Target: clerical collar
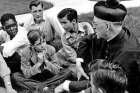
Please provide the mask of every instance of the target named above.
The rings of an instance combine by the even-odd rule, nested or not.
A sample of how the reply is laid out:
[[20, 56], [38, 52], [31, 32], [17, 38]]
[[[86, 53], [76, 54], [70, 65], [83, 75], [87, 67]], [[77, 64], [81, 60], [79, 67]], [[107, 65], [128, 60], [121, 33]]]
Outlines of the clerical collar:
[[122, 27], [118, 29], [119, 33], [117, 33], [113, 36], [108, 39], [107, 42], [111, 41], [112, 40], [116, 37], [121, 33], [123, 28]]
[[111, 41], [112, 40], [118, 35], [119, 35], [119, 33], [115, 35], [108, 39], [107, 42]]
[[107, 42], [111, 43], [116, 42], [119, 40], [119, 41], [122, 40], [123, 37], [125, 33], [125, 29], [123, 27], [122, 29], [119, 34], [118, 33], [115, 37], [114, 35], [114, 38], [111, 39], [107, 41]]

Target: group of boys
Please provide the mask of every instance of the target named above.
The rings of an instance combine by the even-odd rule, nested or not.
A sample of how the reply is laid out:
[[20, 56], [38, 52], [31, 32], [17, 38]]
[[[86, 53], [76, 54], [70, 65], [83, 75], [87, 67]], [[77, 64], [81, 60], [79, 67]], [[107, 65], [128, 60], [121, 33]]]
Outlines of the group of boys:
[[[95, 4], [93, 9], [94, 13], [93, 23], [92, 27], [86, 24], [81, 28], [81, 23], [78, 22], [78, 15], [76, 10], [71, 8], [66, 8], [58, 13], [57, 17], [62, 27], [64, 28], [65, 32], [61, 35], [54, 29], [52, 24], [50, 24], [48, 19], [43, 17], [43, 12], [44, 8], [43, 3], [39, 0], [34, 0], [30, 3], [29, 8], [32, 14], [33, 18], [30, 23], [24, 23], [23, 27], [19, 26], [14, 15], [10, 13], [4, 14], [1, 18], [2, 29], [0, 32], [0, 49], [1, 53], [0, 58], [1, 62], [0, 63], [0, 86], [5, 87], [4, 91], [7, 93], [40, 93], [51, 92], [60, 93], [65, 91], [76, 92], [108, 93], [122, 93], [126, 92], [133, 93], [138, 93], [140, 86], [135, 84], [135, 80], [136, 81], [140, 82], [138, 79], [132, 77], [139, 74], [133, 73], [133, 69], [129, 67], [136, 64], [136, 68], [138, 67], [137, 60], [134, 59], [129, 62], [122, 60], [124, 55], [130, 50], [135, 49], [139, 49], [139, 44], [137, 39], [134, 35], [133, 32], [122, 26], [125, 17], [127, 13], [127, 9], [121, 4], [116, 0], [99, 1]], [[126, 74], [123, 68], [123, 66], [126, 70]], [[139, 70], [135, 71], [139, 73]]]

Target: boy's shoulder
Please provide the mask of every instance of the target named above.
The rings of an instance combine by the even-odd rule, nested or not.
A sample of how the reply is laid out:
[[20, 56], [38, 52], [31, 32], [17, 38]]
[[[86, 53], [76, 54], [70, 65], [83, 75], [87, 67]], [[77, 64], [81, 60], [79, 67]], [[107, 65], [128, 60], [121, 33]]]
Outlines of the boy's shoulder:
[[28, 45], [24, 45], [22, 46], [21, 46], [18, 52], [21, 54], [19, 55], [28, 55], [30, 51], [30, 46]]

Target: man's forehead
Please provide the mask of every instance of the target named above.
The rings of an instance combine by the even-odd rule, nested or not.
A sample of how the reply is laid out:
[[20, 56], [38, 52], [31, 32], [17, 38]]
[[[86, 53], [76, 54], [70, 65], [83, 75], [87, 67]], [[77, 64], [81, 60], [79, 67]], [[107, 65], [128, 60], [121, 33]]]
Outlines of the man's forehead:
[[94, 15], [93, 21], [98, 22], [110, 22], [99, 18], [95, 16]]
[[7, 25], [11, 24], [16, 23], [13, 19], [8, 19], [10, 20], [5, 21], [5, 25]]
[[95, 16], [94, 16], [93, 20], [94, 22], [98, 22], [109, 23], [122, 23], [120, 22], [113, 22], [104, 20]]
[[66, 18], [68, 17], [66, 16], [62, 18], [59, 18], [59, 21], [70, 21]]

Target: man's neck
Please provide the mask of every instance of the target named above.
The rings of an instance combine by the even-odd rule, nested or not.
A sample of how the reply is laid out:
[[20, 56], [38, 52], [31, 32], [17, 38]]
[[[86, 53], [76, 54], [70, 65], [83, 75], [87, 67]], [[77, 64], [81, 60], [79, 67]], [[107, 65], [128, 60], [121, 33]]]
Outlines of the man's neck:
[[43, 19], [39, 20], [35, 20], [34, 18], [34, 23], [37, 24], [39, 24], [45, 20]]
[[109, 37], [107, 40], [107, 42], [111, 41], [113, 39], [121, 32], [122, 28], [123, 27], [119, 27], [112, 30], [115, 30], [111, 33], [110, 34], [108, 37]]

